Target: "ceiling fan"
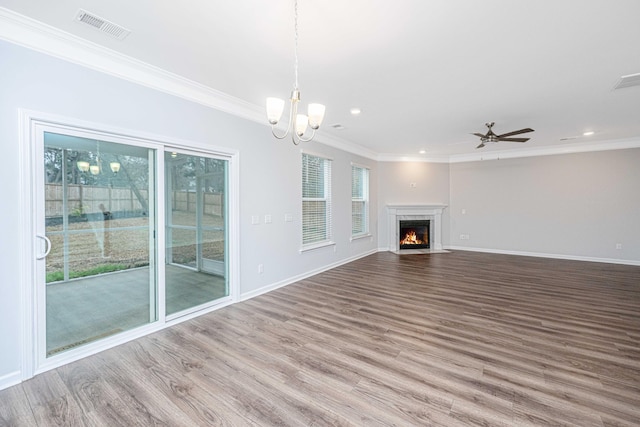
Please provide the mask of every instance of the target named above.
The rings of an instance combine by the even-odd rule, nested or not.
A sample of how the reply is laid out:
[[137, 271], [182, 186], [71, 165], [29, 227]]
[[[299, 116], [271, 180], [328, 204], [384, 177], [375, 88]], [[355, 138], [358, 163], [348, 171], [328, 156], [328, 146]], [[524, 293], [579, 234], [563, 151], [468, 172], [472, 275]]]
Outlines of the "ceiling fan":
[[533, 132], [534, 130], [530, 128], [526, 128], [506, 133], [499, 135], [497, 135], [491, 130], [495, 123], [494, 122], [490, 122], [485, 124], [488, 128], [488, 132], [485, 134], [477, 133], [473, 133], [473, 135], [480, 137], [481, 142], [482, 143], [475, 148], [480, 148], [484, 147], [486, 143], [491, 143], [503, 141], [506, 142], [526, 142], [531, 138], [509, 138], [512, 136], [530, 132]]

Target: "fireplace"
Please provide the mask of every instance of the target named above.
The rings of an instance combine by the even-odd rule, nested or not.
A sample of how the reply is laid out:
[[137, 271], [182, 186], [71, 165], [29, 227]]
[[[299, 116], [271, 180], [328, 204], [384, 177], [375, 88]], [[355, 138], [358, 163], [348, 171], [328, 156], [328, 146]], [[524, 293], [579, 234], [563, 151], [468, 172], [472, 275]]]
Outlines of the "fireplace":
[[[429, 205], [387, 205], [388, 220], [387, 221], [388, 244], [389, 250], [395, 253], [413, 254], [418, 253], [431, 253], [448, 252], [443, 249], [442, 240], [442, 214], [447, 205], [441, 204], [433, 204]], [[423, 230], [415, 230], [415, 241], [412, 233], [410, 232], [409, 240], [414, 242], [406, 246], [400, 244], [400, 240], [404, 239], [407, 233], [401, 234], [400, 223], [405, 221], [412, 222], [418, 221], [426, 228]], [[418, 246], [415, 242], [418, 240], [425, 242], [420, 244], [425, 246]]]
[[430, 220], [399, 220], [399, 250], [408, 249], [426, 249], [430, 248], [430, 240], [429, 236], [430, 232]]

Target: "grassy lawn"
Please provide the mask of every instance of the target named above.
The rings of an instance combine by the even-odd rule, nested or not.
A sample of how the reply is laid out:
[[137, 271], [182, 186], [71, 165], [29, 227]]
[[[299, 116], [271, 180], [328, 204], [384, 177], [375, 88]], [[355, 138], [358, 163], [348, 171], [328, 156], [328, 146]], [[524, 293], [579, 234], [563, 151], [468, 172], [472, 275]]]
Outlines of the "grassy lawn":
[[[129, 266], [121, 264], [106, 264], [86, 270], [82, 271], [69, 271], [69, 278], [72, 279], [90, 276], [123, 270], [130, 268]], [[47, 283], [64, 280], [64, 271], [55, 271], [46, 274], [46, 281]]]

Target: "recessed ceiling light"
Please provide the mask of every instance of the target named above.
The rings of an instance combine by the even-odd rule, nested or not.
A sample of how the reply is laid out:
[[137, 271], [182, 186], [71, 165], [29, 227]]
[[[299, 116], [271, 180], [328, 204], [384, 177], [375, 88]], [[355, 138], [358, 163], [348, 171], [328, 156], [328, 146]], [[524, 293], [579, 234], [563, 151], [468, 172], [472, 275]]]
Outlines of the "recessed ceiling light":
[[350, 113], [353, 115], [357, 115], [361, 114], [361, 109], [357, 107], [354, 107], [350, 109]]
[[425, 154], [426, 152], [426, 150], [421, 150], [420, 149], [419, 154]]
[[594, 131], [586, 131], [588, 132], [584, 132], [583, 135], [584, 136], [590, 136], [594, 134]]

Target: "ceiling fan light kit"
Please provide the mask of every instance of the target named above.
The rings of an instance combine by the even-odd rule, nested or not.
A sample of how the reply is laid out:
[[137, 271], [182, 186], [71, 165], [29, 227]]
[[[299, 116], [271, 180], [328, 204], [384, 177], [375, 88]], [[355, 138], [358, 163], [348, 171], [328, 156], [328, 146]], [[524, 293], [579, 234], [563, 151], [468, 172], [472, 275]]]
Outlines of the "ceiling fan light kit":
[[512, 136], [535, 131], [530, 128], [526, 128], [498, 135], [493, 132], [492, 128], [495, 124], [495, 122], [489, 122], [484, 124], [489, 128], [486, 134], [477, 133], [473, 133], [473, 135], [478, 136], [481, 142], [476, 148], [480, 148], [484, 147], [487, 143], [506, 142], [516, 142], [523, 143], [529, 140], [531, 138], [513, 138]]

